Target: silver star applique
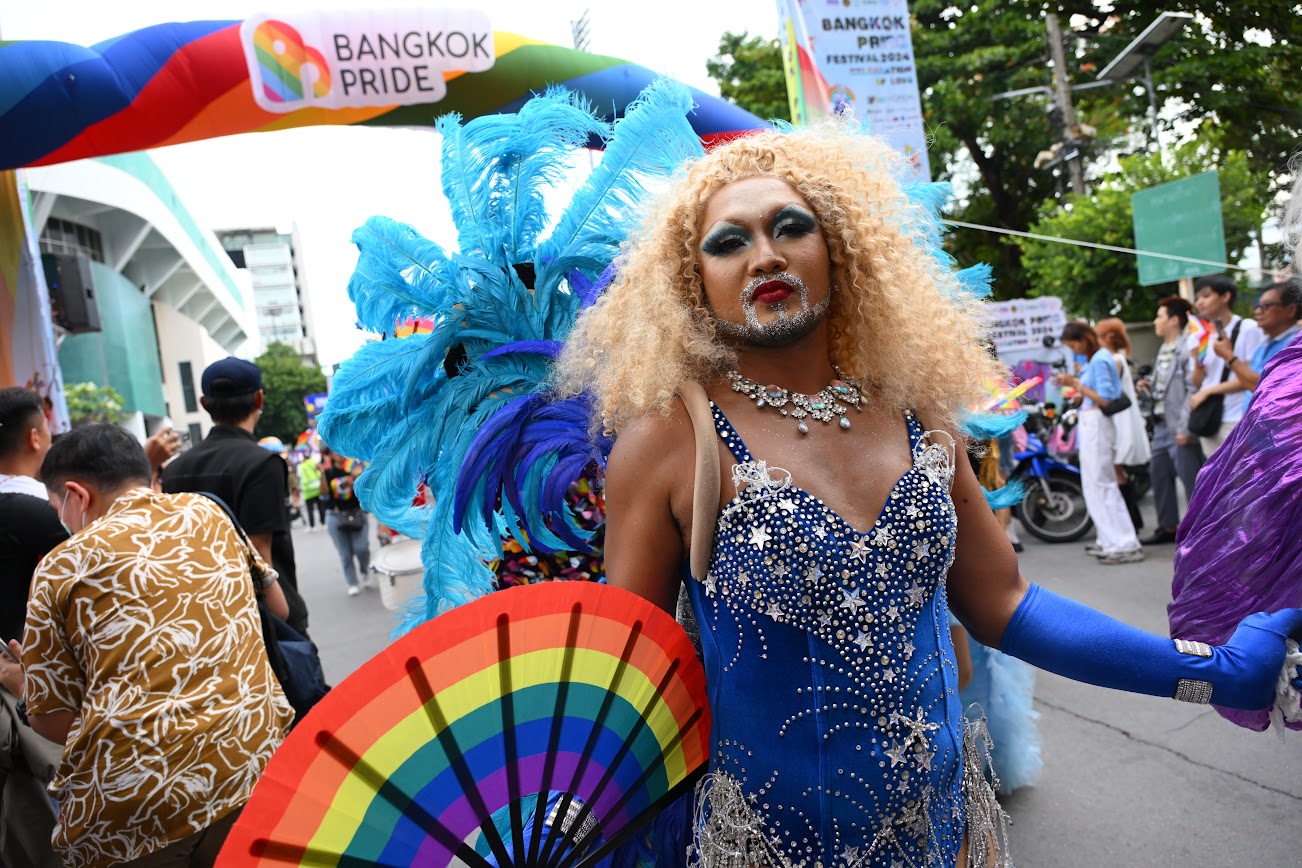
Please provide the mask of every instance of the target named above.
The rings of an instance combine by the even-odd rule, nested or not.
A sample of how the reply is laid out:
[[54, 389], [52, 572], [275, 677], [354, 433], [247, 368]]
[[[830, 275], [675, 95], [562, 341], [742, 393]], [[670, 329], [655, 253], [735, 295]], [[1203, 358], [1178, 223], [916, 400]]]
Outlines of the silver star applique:
[[891, 748], [885, 751], [886, 756], [890, 758], [891, 762], [891, 768], [895, 768], [898, 765], [907, 762], [907, 749], [906, 745], [893, 742]]
[[705, 589], [707, 596], [714, 596], [717, 585], [717, 580], [713, 573], [708, 573], [705, 582]]
[[890, 683], [894, 683], [896, 678], [896, 674], [893, 668], [888, 668], [883, 670], [882, 675], [883, 680]]
[[889, 577], [890, 573], [890, 568], [885, 561], [878, 563], [875, 571], [877, 576], [881, 579], [885, 579]]
[[915, 582], [906, 593], [910, 605], [917, 607], [922, 607], [927, 591]]
[[825, 628], [830, 626], [833, 620], [832, 616], [827, 612], [823, 612], [818, 619], [820, 626]]
[[797, 510], [797, 506], [791, 498], [787, 497], [778, 501], [778, 508], [788, 514], [792, 514]]
[[853, 644], [857, 645], [861, 652], [865, 652], [872, 644], [870, 639], [867, 633], [863, 631], [859, 631], [854, 639]]
[[782, 579], [790, 575], [791, 571], [790, 567], [784, 562], [777, 562], [773, 568], [773, 573], [775, 577]]
[[915, 519], [919, 517], [921, 513], [921, 511], [916, 504], [910, 503], [905, 510], [906, 517], [910, 519]]
[[751, 528], [751, 536], [749, 543], [753, 545], [758, 549], [762, 549], [772, 538], [766, 525], [758, 525]]
[[888, 607], [885, 613], [888, 619], [895, 621], [901, 620], [898, 608], [894, 603], [889, 607]]
[[922, 540], [918, 540], [914, 542], [912, 549], [914, 557], [920, 560], [925, 560], [929, 558], [929, 542]]
[[893, 533], [889, 527], [881, 527], [875, 531], [873, 539], [873, 545], [882, 547], [889, 546], [893, 541]]
[[784, 613], [780, 605], [775, 601], [770, 603], [766, 610], [765, 614], [776, 621], [780, 621], [784, 615]]
[[859, 608], [865, 605], [865, 601], [860, 597], [860, 590], [856, 589], [852, 592], [843, 588], [841, 591], [843, 598], [839, 605], [840, 608], [848, 609], [852, 616], [857, 614]]
[[866, 563], [870, 554], [870, 547], [866, 539], [853, 539], [850, 544], [851, 548], [851, 556], [859, 560], [861, 564]]
[[828, 533], [825, 527], [821, 525], [819, 525], [814, 528], [813, 533], [820, 541], [824, 541], [827, 537]]
[[808, 568], [805, 574], [805, 580], [812, 584], [821, 581], [825, 574], [819, 565], [815, 563]]

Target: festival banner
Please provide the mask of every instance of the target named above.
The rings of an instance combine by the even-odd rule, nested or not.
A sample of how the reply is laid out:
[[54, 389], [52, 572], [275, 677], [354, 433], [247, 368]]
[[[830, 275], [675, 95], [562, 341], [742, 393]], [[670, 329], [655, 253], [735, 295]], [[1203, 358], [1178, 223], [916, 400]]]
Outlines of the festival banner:
[[45, 399], [46, 413], [52, 432], [68, 431], [69, 423], [57, 354], [52, 313], [28, 206], [28, 189], [19, 171], [0, 171], [0, 387], [21, 386], [36, 392]]
[[1043, 339], [1047, 337], [1058, 338], [1067, 322], [1061, 299], [1056, 297], [1048, 296], [985, 303], [990, 318], [986, 335], [1001, 356], [1022, 351], [1046, 349]]
[[[865, 130], [882, 137], [906, 157], [915, 174], [910, 180], [931, 180], [926, 153], [926, 136], [911, 37], [907, 0], [778, 0], [784, 43], [794, 38], [802, 41], [827, 88], [827, 103], [821, 111], [809, 108], [806, 115], [852, 112]], [[808, 99], [810, 91], [804, 80], [800, 80], [802, 98]], [[787, 26], [785, 22], [798, 18], [804, 26]], [[797, 58], [799, 53], [787, 47], [786, 52]], [[788, 67], [789, 87], [794, 76]]]

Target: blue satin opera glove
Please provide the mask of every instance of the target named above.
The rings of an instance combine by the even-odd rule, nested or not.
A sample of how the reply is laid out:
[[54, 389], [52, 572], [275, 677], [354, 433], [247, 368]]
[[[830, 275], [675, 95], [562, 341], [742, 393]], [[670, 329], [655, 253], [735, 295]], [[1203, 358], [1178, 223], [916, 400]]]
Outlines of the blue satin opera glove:
[[[1302, 637], [1302, 609], [1287, 609], [1273, 614], [1257, 613], [1243, 620], [1228, 642], [1216, 647], [1170, 639], [1136, 629], [1092, 609], [1032, 584], [1004, 631], [1000, 650], [1043, 669], [1075, 680], [1110, 688], [1252, 711], [1271, 708], [1286, 652], [1285, 639]], [[1293, 683], [1302, 690], [1302, 676]]]

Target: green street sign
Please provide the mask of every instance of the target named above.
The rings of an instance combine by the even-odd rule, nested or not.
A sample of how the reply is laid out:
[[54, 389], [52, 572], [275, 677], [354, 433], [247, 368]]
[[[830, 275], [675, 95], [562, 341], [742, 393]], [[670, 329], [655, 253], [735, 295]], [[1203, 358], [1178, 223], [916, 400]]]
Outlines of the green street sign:
[[[1218, 172], [1210, 171], [1133, 193], [1132, 199], [1135, 246], [1138, 250], [1219, 262], [1226, 262], [1226, 253]], [[1147, 286], [1218, 272], [1222, 269], [1202, 263], [1138, 255], [1138, 283]]]

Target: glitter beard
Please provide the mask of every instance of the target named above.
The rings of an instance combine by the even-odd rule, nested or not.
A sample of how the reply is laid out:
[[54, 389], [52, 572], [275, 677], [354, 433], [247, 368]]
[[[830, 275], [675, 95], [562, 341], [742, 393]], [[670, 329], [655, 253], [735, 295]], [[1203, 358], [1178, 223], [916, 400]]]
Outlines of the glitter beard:
[[[740, 324], [716, 317], [715, 321], [719, 331], [727, 337], [749, 345], [764, 348], [776, 348], [790, 345], [811, 333], [826, 315], [830, 299], [825, 299], [812, 307], [809, 304], [809, 289], [802, 279], [785, 272], [772, 275], [761, 275], [746, 285], [741, 292], [741, 301], [745, 324]], [[770, 305], [778, 318], [765, 324], [759, 321], [753, 296], [755, 291], [762, 283], [779, 280], [792, 286], [800, 294], [801, 310], [789, 316], [786, 301]]]

